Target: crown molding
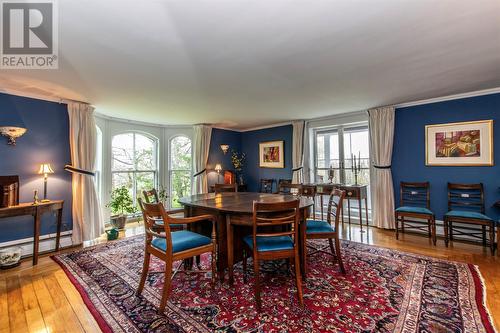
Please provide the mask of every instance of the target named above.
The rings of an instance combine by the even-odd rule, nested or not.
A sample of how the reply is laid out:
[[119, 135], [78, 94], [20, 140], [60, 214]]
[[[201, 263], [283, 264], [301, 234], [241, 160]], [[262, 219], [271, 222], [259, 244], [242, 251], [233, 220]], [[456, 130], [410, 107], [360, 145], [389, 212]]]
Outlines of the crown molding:
[[434, 103], [452, 100], [467, 98], [480, 96], [493, 94], [500, 93], [500, 86], [495, 88], [486, 89], [480, 90], [450, 95], [439, 97], [420, 100], [395, 104], [394, 107], [397, 108], [401, 108], [421, 105]]

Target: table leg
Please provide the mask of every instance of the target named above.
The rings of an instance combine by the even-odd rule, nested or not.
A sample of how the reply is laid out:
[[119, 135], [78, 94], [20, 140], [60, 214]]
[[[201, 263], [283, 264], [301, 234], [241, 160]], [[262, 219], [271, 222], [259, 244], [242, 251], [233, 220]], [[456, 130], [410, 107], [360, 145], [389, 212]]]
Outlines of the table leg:
[[369, 227], [368, 212], [368, 206], [367, 199], [366, 196], [364, 200], [365, 202], [365, 214], [366, 226]]
[[62, 223], [62, 208], [57, 210], [57, 227], [56, 240], [55, 251], [58, 251], [60, 246], [60, 239]]
[[324, 220], [323, 207], [324, 202], [323, 201], [323, 196], [321, 193], [320, 197], [321, 213], [321, 220], [325, 221]]
[[358, 198], [359, 214], [360, 230], [361, 233], [366, 232], [363, 230], [362, 213], [362, 204], [361, 197]]
[[350, 209], [350, 200], [348, 197], [347, 201], [348, 209], [348, 221], [349, 225], [351, 224], [351, 220]]
[[300, 264], [303, 281], [305, 281], [307, 277], [307, 247], [306, 240], [307, 242], [306, 235], [306, 216], [304, 215], [303, 219], [300, 224], [299, 229], [299, 233], [300, 255]]
[[234, 253], [233, 238], [233, 234], [234, 232], [233, 227], [230, 221], [230, 216], [226, 216], [226, 221], [227, 243], [227, 257], [229, 285], [233, 286], [234, 280], [233, 270], [234, 260]]
[[38, 207], [37, 206], [34, 218], [34, 232], [33, 253], [33, 265], [37, 265], [38, 261], [39, 246], [40, 226], [40, 212]]

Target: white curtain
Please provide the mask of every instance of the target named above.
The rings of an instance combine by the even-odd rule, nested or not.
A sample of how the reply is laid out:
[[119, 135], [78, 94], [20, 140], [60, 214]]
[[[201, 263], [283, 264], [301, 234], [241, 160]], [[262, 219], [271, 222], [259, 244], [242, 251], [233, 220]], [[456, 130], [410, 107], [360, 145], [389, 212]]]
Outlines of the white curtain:
[[394, 214], [394, 194], [391, 170], [391, 165], [393, 146], [395, 111], [394, 107], [388, 106], [368, 110], [369, 117], [370, 139], [371, 156], [372, 162], [371, 174], [372, 216], [373, 224], [379, 228], [394, 229], [395, 225]]
[[194, 175], [195, 173], [194, 181], [194, 185], [192, 188], [193, 195], [194, 194], [208, 193], [208, 182], [207, 171], [203, 172], [206, 168], [208, 160], [211, 139], [212, 127], [208, 125], [194, 125], [194, 146], [193, 155]]
[[[80, 244], [85, 241], [90, 241], [95, 239], [104, 233], [104, 225], [93, 176], [77, 173], [73, 173], [72, 178], [72, 207], [73, 227], [72, 238], [73, 244]], [[87, 104], [75, 102], [69, 102], [68, 107], [70, 130], [69, 137], [70, 143], [72, 167], [92, 172], [94, 171], [96, 156], [96, 147], [97, 133], [94, 115], [94, 108]]]
[[[304, 130], [305, 122], [302, 120], [292, 121], [293, 131], [293, 137], [292, 160], [292, 169], [297, 171], [293, 172], [292, 179], [292, 183], [303, 183], [303, 177], [304, 145]], [[296, 170], [300, 168], [303, 169]]]

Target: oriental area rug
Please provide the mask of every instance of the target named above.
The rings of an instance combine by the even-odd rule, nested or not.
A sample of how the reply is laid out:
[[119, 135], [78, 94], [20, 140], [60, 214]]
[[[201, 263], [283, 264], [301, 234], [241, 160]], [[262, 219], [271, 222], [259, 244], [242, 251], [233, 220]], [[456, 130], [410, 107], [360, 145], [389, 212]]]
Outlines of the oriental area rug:
[[[298, 305], [294, 280], [286, 266], [279, 262], [264, 262], [261, 269], [262, 311], [257, 313], [254, 301], [252, 263], [249, 264], [248, 281], [244, 283], [241, 263], [235, 266], [235, 286], [219, 282], [212, 288], [210, 274], [176, 274], [168, 304], [164, 314], [157, 314], [163, 283], [163, 263], [153, 258], [145, 288], [141, 296], [135, 296], [141, 273], [144, 248], [142, 235], [52, 257], [61, 266], [80, 293], [103, 332], [488, 332], [495, 332], [489, 313], [485, 306], [485, 291], [479, 271], [474, 265], [447, 261], [346, 241], [342, 242], [343, 256], [347, 274], [343, 275], [329, 256], [320, 252], [308, 257], [308, 280], [303, 284], [304, 308]], [[202, 256], [202, 265], [207, 269], [211, 258]], [[324, 246], [320, 241], [313, 246]]]

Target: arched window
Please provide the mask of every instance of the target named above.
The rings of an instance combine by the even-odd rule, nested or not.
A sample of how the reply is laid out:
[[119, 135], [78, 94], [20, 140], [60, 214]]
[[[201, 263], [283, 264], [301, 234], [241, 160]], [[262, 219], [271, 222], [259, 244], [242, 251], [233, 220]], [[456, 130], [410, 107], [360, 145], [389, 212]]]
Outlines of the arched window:
[[124, 186], [128, 189], [133, 198], [134, 205], [137, 205], [137, 198], [141, 197], [141, 194], [144, 189], [150, 189], [157, 186], [157, 140], [151, 137], [137, 133], [126, 133], [115, 135], [112, 140], [112, 190]]
[[170, 142], [170, 198], [172, 207], [181, 207], [178, 201], [178, 199], [191, 194], [192, 161], [192, 157], [191, 140], [185, 136], [175, 136]]

